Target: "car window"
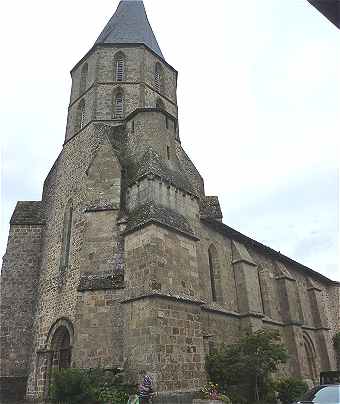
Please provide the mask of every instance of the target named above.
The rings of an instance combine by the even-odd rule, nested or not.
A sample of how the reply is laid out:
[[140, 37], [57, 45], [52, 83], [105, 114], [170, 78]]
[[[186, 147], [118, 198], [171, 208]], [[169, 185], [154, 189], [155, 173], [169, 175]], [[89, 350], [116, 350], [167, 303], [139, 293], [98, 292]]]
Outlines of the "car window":
[[304, 401], [312, 401], [313, 403], [328, 404], [340, 404], [340, 386], [323, 386], [325, 387], [320, 387], [312, 390], [305, 396]]

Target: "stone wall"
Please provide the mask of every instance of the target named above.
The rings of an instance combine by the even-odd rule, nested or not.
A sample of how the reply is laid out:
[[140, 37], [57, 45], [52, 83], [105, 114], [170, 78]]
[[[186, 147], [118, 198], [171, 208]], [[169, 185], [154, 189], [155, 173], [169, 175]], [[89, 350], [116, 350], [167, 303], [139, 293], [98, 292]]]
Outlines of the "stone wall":
[[138, 376], [143, 369], [151, 375], [155, 383], [155, 391], [175, 391], [197, 389], [205, 383], [204, 366], [204, 351], [202, 334], [201, 315], [200, 307], [193, 302], [159, 297], [147, 297], [140, 299], [124, 301], [124, 314], [125, 318], [124, 329], [125, 345], [124, 349], [125, 361], [133, 380], [138, 380]]
[[43, 225], [25, 224], [12, 224], [10, 228], [8, 243], [3, 260], [3, 266], [1, 274], [1, 299], [0, 316], [1, 327], [0, 334], [1, 338], [0, 353], [1, 364], [0, 369], [0, 399], [3, 400], [17, 391], [19, 395], [25, 390], [29, 366], [29, 361], [32, 350], [32, 335], [33, 319], [36, 302], [36, 292], [38, 287], [43, 229]]
[[122, 308], [120, 302], [122, 298], [122, 291], [118, 290], [98, 290], [96, 291], [85, 291], [81, 293], [77, 300], [77, 315], [75, 321], [76, 336], [74, 349], [72, 355], [73, 363], [80, 368], [111, 368], [121, 367], [123, 362], [123, 357], [124, 337], [122, 331], [123, 323]]
[[135, 160], [139, 160], [143, 155], [147, 149], [152, 148], [161, 157], [164, 162], [168, 160], [167, 155], [166, 146], [169, 145], [172, 158], [170, 160], [169, 165], [172, 161], [173, 166], [177, 165], [175, 144], [176, 134], [173, 130], [166, 128], [166, 122], [165, 115], [157, 111], [144, 111], [137, 114], [133, 119], [135, 128], [134, 132], [128, 132], [128, 143], [127, 145], [130, 156], [135, 156]]
[[150, 225], [125, 237], [125, 278], [126, 286], [132, 290], [154, 290], [160, 292], [166, 292], [171, 291], [177, 295], [198, 296], [198, 280], [196, 246], [196, 242], [171, 230], [165, 229], [155, 225]]

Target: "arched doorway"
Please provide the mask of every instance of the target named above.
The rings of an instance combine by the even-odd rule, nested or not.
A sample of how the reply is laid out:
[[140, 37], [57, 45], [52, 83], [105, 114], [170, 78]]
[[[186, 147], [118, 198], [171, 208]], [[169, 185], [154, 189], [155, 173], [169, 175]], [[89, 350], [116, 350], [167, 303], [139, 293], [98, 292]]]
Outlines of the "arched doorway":
[[44, 398], [48, 398], [49, 387], [51, 383], [53, 372], [71, 367], [72, 349], [74, 338], [74, 331], [72, 323], [67, 318], [62, 318], [55, 322], [48, 334], [43, 355], [47, 355], [41, 359], [43, 359], [42, 366], [38, 372], [38, 377], [41, 381], [41, 387], [36, 390], [43, 392], [42, 393]]
[[59, 370], [71, 367], [71, 339], [70, 334], [68, 330], [65, 326], [60, 326], [55, 332], [52, 339], [51, 343], [52, 359], [52, 365], [51, 363], [52, 370]]

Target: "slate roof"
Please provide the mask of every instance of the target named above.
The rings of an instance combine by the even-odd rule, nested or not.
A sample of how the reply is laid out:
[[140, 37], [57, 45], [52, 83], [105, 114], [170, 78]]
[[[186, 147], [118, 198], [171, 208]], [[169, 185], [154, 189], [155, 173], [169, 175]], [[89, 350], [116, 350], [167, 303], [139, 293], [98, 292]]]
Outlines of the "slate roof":
[[139, 0], [124, 0], [120, 2], [115, 13], [109, 21], [95, 43], [95, 45], [100, 44], [144, 44], [148, 47], [164, 60], [164, 57], [148, 20], [144, 6], [143, 1]]
[[128, 219], [127, 226], [124, 233], [129, 233], [150, 223], [157, 223], [169, 228], [173, 229], [185, 234], [190, 237], [194, 239], [198, 239], [195, 235], [189, 223], [186, 218], [177, 212], [163, 206], [157, 205], [154, 202], [150, 201], [130, 213]]
[[300, 270], [304, 271], [308, 274], [319, 280], [328, 284], [335, 285], [339, 285], [340, 282], [334, 281], [306, 266], [292, 259], [269, 247], [247, 236], [228, 226], [221, 222], [208, 218], [201, 218], [201, 222], [232, 239], [238, 241], [242, 243], [246, 246], [257, 249], [279, 261], [285, 264], [290, 265]]
[[28, 225], [36, 225], [45, 224], [45, 218], [44, 213], [43, 206], [41, 201], [19, 201], [16, 206], [11, 218], [10, 224], [13, 225], [17, 224]]
[[155, 151], [151, 149], [148, 149], [141, 160], [132, 167], [129, 167], [128, 173], [128, 184], [130, 185], [148, 175], [152, 174], [159, 177], [165, 181], [173, 185], [177, 188], [190, 194], [197, 195], [184, 173], [169, 167], [167, 165]]

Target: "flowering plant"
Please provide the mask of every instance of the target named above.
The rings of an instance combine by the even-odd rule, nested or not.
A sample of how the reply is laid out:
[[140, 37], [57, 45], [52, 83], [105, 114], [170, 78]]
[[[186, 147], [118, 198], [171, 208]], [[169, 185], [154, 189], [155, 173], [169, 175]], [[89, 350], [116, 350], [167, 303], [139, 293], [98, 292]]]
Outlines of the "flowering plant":
[[223, 401], [225, 403], [231, 404], [231, 402], [228, 397], [220, 393], [218, 384], [212, 383], [213, 382], [208, 382], [201, 390], [201, 392], [204, 398], [212, 401], [217, 400]]

